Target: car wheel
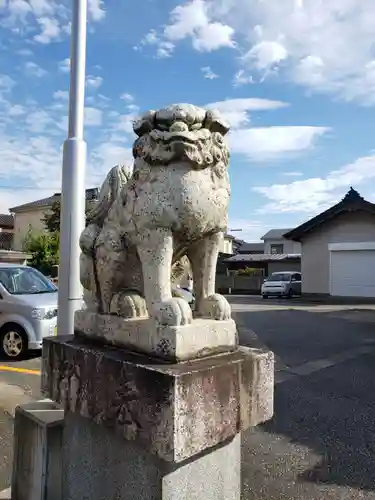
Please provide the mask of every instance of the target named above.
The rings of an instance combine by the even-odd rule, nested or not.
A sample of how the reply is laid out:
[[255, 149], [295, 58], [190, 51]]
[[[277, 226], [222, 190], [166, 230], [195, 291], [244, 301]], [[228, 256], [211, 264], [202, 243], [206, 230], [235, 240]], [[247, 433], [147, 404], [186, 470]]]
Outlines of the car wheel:
[[15, 360], [22, 358], [26, 352], [28, 348], [28, 342], [26, 334], [24, 330], [20, 326], [13, 324], [5, 325], [0, 332], [0, 353], [6, 356], [7, 358]]
[[264, 299], [268, 299], [268, 295], [262, 295], [263, 300]]

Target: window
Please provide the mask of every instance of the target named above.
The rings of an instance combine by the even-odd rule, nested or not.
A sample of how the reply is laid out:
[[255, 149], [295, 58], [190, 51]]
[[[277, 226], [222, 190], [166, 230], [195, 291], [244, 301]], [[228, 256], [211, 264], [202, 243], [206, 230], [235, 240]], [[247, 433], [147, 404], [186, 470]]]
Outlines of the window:
[[283, 244], [271, 244], [270, 246], [271, 254], [283, 254]]
[[294, 274], [292, 277], [292, 281], [297, 281], [295, 282], [301, 281], [301, 274], [297, 273], [298, 274]]
[[15, 267], [4, 268], [0, 268], [0, 282], [10, 294], [15, 295], [41, 294], [46, 293], [52, 293], [57, 291], [57, 289], [50, 280], [49, 280], [42, 274], [34, 268], [26, 267], [21, 267], [13, 266]]

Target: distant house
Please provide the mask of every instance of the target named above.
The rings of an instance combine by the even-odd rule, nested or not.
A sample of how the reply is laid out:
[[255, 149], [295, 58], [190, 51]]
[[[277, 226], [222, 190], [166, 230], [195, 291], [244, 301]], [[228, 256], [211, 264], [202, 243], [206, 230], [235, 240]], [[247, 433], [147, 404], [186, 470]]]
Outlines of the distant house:
[[237, 249], [237, 254], [224, 260], [229, 270], [235, 271], [247, 268], [258, 269], [262, 275], [268, 276], [274, 272], [281, 271], [292, 271], [301, 272], [301, 247], [300, 243], [289, 240], [284, 237], [284, 233], [290, 231], [290, 229], [271, 229], [260, 239], [264, 242], [244, 243]]
[[285, 238], [302, 244], [302, 293], [309, 295], [328, 295], [342, 297], [375, 297], [375, 204], [367, 201], [356, 191], [352, 187], [344, 198], [337, 204], [301, 225], [285, 234]]
[[285, 229], [272, 229], [269, 231], [261, 238], [264, 242], [264, 254], [301, 254], [301, 243], [288, 239], [284, 237], [285, 233], [289, 233], [293, 228], [287, 228]]
[[9, 214], [0, 214], [0, 249], [5, 250], [10, 250], [12, 246], [13, 239], [14, 225], [14, 219], [13, 215]]
[[[14, 207], [13, 207], [8, 210], [13, 214], [14, 222], [14, 226], [13, 249], [19, 251], [23, 249], [25, 239], [30, 232], [41, 232], [45, 230], [43, 219], [50, 210], [55, 202], [60, 200], [61, 195], [60, 193], [56, 193], [52, 196]], [[86, 200], [89, 205], [93, 204], [97, 201], [99, 193], [99, 188], [86, 189]]]

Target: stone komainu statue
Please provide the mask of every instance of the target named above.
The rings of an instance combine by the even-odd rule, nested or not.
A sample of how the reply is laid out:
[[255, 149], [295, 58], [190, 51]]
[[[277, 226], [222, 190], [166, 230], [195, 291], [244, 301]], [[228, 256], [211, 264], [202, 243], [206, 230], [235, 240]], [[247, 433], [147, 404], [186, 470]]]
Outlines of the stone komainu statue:
[[229, 150], [224, 140], [229, 128], [218, 114], [192, 105], [182, 104], [155, 111], [149, 111], [134, 123], [134, 130], [138, 137], [133, 145], [134, 167], [132, 171], [121, 165], [112, 168], [101, 188], [99, 202], [90, 216], [88, 225], [81, 235], [81, 281], [85, 291], [85, 300], [88, 308], [101, 314], [115, 314], [128, 318], [151, 316], [158, 324], [174, 326], [189, 324], [192, 320], [192, 311], [184, 298], [172, 297], [171, 280], [173, 266], [181, 266], [188, 258], [193, 274], [196, 302], [195, 316], [221, 320], [230, 318], [230, 307], [225, 298], [215, 292], [216, 265], [219, 249], [227, 223], [230, 188], [228, 173]]

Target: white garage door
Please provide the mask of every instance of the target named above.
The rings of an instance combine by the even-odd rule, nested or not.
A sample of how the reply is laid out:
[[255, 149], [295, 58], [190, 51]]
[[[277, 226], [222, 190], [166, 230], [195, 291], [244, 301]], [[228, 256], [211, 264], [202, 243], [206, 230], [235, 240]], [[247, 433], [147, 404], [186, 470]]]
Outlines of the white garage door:
[[375, 250], [349, 250], [347, 251], [331, 251], [330, 290], [332, 296], [370, 297], [375, 297]]

